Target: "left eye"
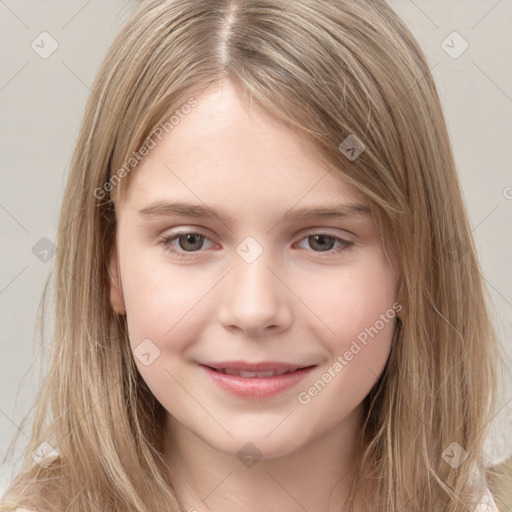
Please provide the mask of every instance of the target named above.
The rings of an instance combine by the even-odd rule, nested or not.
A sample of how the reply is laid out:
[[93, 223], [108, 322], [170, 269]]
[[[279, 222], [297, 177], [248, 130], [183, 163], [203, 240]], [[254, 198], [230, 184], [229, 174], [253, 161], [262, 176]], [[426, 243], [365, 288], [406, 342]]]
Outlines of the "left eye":
[[340, 252], [346, 249], [352, 245], [352, 242], [342, 239], [333, 235], [322, 233], [317, 233], [315, 234], [311, 234], [307, 236], [300, 241], [307, 240], [311, 247], [314, 248], [316, 247], [320, 249], [313, 252], [329, 252], [333, 250], [333, 246], [337, 241], [341, 244], [333, 251], [336, 253]]
[[[195, 232], [179, 232], [168, 237], [164, 237], [161, 242], [169, 252], [183, 258], [190, 258], [201, 249], [205, 240], [210, 240], [205, 235]], [[307, 241], [314, 252], [328, 253], [330, 255], [339, 253], [349, 249], [354, 243], [326, 233], [314, 233], [302, 238], [300, 242]], [[178, 249], [173, 242], [178, 241]], [[332, 247], [338, 242], [338, 248]]]

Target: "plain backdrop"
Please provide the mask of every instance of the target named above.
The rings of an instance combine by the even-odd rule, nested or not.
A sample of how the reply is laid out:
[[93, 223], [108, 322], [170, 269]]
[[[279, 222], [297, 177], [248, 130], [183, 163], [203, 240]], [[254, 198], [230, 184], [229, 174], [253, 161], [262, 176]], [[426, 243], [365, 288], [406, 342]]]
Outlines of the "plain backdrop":
[[[58, 215], [70, 159], [87, 97], [105, 51], [123, 22], [138, 4], [136, 0], [46, 0], [0, 0], [0, 106], [1, 110], [0, 235], [1, 260], [0, 273], [0, 326], [2, 334], [0, 360], [0, 455], [2, 459], [21, 419], [32, 403], [45, 370], [38, 367], [35, 332], [36, 313], [42, 290], [53, 264], [53, 253]], [[511, 0], [390, 0], [390, 4], [408, 25], [427, 55], [443, 104], [455, 154], [459, 174], [481, 263], [492, 300], [493, 315], [508, 366], [501, 389], [503, 395], [485, 447], [490, 462], [499, 462], [512, 453], [511, 431], [512, 427], [512, 342], [512, 71]], [[0, 472], [0, 495], [12, 477], [16, 464], [16, 456], [3, 463]], [[22, 443], [30, 433], [25, 431], [20, 434]]]

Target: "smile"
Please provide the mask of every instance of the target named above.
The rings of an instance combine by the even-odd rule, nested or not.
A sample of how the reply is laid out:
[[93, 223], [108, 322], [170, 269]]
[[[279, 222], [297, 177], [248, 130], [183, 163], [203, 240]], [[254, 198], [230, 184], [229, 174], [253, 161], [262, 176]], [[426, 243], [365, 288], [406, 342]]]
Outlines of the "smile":
[[298, 384], [312, 371], [315, 366], [299, 367], [292, 368], [290, 364], [288, 368], [270, 369], [262, 371], [253, 371], [237, 368], [217, 368], [204, 365], [199, 366], [207, 375], [220, 389], [240, 398], [251, 399], [260, 399], [269, 398], [281, 393], [292, 388]]
[[232, 369], [227, 368], [223, 369], [211, 368], [220, 373], [228, 375], [238, 376], [246, 378], [264, 378], [278, 376], [293, 372], [293, 370], [287, 370], [285, 369], [277, 370], [261, 371], [257, 372]]

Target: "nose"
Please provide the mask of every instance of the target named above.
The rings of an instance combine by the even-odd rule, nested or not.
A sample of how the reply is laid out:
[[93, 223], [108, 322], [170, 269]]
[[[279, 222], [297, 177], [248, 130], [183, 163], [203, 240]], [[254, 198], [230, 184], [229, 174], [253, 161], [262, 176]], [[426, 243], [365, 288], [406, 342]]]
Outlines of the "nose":
[[293, 294], [286, 284], [286, 279], [275, 270], [265, 251], [255, 262], [249, 263], [234, 254], [234, 267], [226, 277], [221, 293], [221, 298], [218, 310], [218, 319], [225, 328], [232, 330], [238, 330], [252, 337], [262, 337], [270, 334], [275, 335], [287, 329], [292, 321], [292, 306]]

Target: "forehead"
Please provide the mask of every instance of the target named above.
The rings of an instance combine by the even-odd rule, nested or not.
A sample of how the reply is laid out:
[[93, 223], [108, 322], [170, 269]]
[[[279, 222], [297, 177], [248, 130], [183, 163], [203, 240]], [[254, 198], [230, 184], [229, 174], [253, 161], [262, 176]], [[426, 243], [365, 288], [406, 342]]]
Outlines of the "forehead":
[[228, 80], [224, 80], [195, 98], [196, 105], [179, 116], [179, 122], [159, 139], [153, 138], [155, 146], [137, 167], [133, 174], [129, 192], [130, 198], [140, 205], [142, 201], [157, 200], [164, 195], [177, 200], [192, 199], [227, 206], [249, 207], [252, 202], [262, 205], [280, 205], [284, 201], [291, 206], [304, 200], [319, 201], [340, 200], [361, 202], [361, 198], [354, 187], [350, 186], [338, 170], [331, 168], [320, 156], [319, 152], [305, 136], [290, 128], [257, 105], [248, 106], [241, 92]]

